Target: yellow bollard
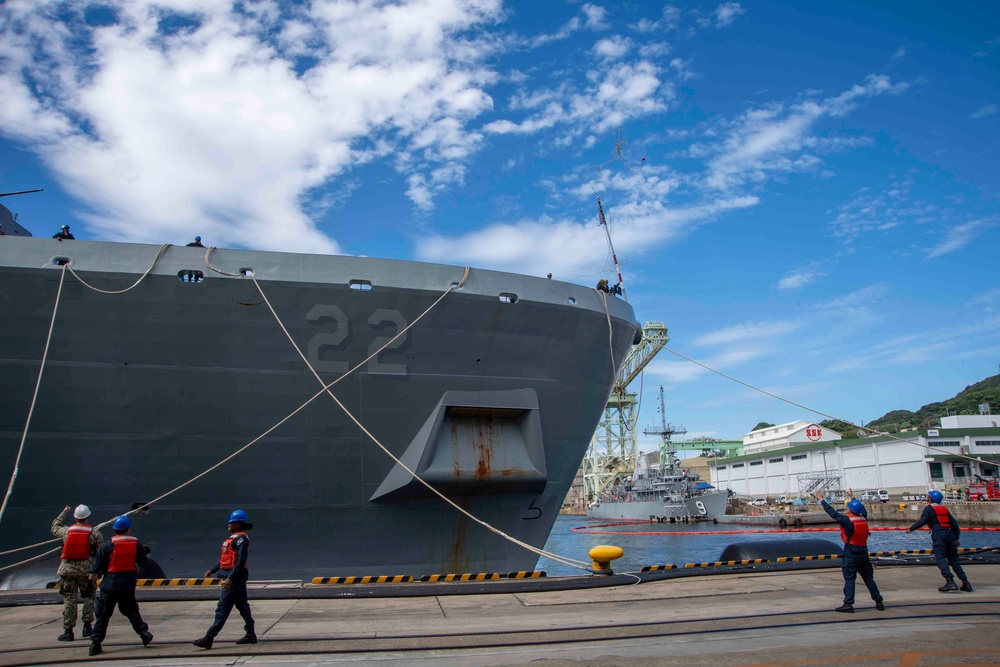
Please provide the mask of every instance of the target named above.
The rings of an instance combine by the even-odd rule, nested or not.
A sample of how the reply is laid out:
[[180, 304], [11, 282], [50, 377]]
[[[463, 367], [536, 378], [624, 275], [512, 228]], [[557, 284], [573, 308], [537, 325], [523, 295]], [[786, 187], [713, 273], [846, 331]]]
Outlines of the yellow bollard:
[[905, 511], [905, 503], [900, 503], [899, 506], [899, 512], [901, 513]]
[[614, 574], [610, 567], [610, 561], [623, 557], [624, 552], [622, 548], [615, 546], [605, 545], [601, 545], [591, 549], [588, 554], [592, 560], [592, 566], [595, 574]]

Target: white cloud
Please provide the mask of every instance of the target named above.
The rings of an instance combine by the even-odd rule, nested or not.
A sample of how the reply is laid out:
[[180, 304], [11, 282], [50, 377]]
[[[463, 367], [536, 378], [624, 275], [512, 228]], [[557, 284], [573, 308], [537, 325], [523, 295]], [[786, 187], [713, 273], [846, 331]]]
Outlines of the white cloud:
[[716, 27], [724, 27], [729, 25], [734, 22], [736, 18], [746, 12], [738, 2], [727, 2], [718, 6], [715, 11], [716, 21]]
[[484, 126], [483, 131], [492, 134], [530, 134], [559, 125], [568, 127], [568, 136], [578, 136], [586, 132], [605, 132], [619, 127], [632, 120], [665, 110], [674, 93], [673, 88], [661, 79], [660, 69], [650, 61], [642, 60], [636, 62], [614, 62], [599, 70], [589, 72], [589, 86], [576, 93], [563, 84], [557, 89], [540, 90], [516, 95], [511, 108], [528, 107], [523, 100], [532, 99], [531, 108], [541, 108], [538, 112], [519, 122], [506, 119], [491, 122]]
[[969, 115], [973, 119], [978, 119], [986, 117], [996, 113], [1000, 107], [997, 104], [994, 103], [983, 106], [976, 111]]
[[605, 29], [606, 25], [607, 10], [599, 6], [588, 3], [582, 6], [581, 11], [586, 15], [586, 27], [595, 30]]
[[663, 10], [660, 20], [652, 20], [644, 17], [631, 27], [639, 33], [669, 32], [677, 28], [681, 17], [681, 11], [676, 7], [667, 5]]
[[859, 84], [836, 96], [824, 99], [804, 101], [788, 109], [778, 103], [746, 112], [732, 127], [722, 144], [713, 148], [717, 154], [710, 162], [706, 182], [711, 187], [719, 189], [731, 188], [749, 181], [762, 181], [769, 172], [800, 171], [815, 168], [820, 162], [819, 158], [808, 151], [819, 148], [835, 148], [836, 144], [824, 147], [811, 134], [815, 121], [824, 116], [839, 117], [847, 114], [860, 99], [885, 94], [897, 94], [907, 89], [908, 83], [892, 84], [888, 77], [880, 75], [869, 75], [864, 84]]
[[663, 30], [666, 32], [676, 29], [681, 19], [681, 10], [674, 6], [668, 5], [664, 7], [662, 14]]
[[626, 37], [615, 35], [610, 37], [599, 40], [594, 47], [594, 53], [600, 58], [604, 60], [619, 60], [625, 56], [633, 46], [632, 41]]
[[778, 288], [782, 290], [798, 289], [814, 282], [824, 275], [821, 263], [810, 263], [809, 265], [797, 268], [793, 270], [781, 278], [778, 283]]
[[[603, 230], [593, 224], [596, 217], [596, 209], [593, 218], [582, 221], [546, 217], [496, 225], [457, 236], [430, 235], [419, 239], [416, 250], [419, 258], [426, 261], [468, 264], [486, 268], [499, 268], [535, 275], [544, 275], [551, 272], [559, 279], [572, 281], [576, 276], [592, 272], [595, 265], [600, 266], [608, 256]], [[724, 212], [758, 204], [758, 200], [752, 196], [714, 201], [686, 208], [669, 208], [663, 201], [639, 200], [621, 205], [608, 212], [614, 225], [614, 241], [617, 254], [639, 256]]]
[[645, 372], [675, 384], [694, 380], [713, 370], [729, 373], [736, 367], [747, 362], [766, 356], [771, 350], [768, 346], [746, 345], [748, 346], [735, 346], [704, 359], [697, 358], [687, 355], [704, 366], [699, 365], [686, 360], [680, 361], [659, 361], [655, 360], [646, 367]]
[[862, 368], [873, 370], [888, 364], [910, 364], [942, 358], [975, 358], [987, 360], [994, 359], [992, 348], [969, 349], [970, 341], [980, 341], [1000, 327], [1000, 316], [977, 317], [962, 326], [949, 326], [945, 328], [924, 330], [917, 334], [899, 336], [875, 344], [830, 366], [827, 370], [834, 372], [852, 371]]
[[938, 205], [930, 203], [922, 199], [912, 197], [911, 191], [924, 192], [921, 188], [914, 188], [911, 178], [907, 176], [904, 180], [894, 179], [880, 191], [868, 186], [861, 190], [851, 199], [835, 209], [836, 215], [830, 225], [832, 235], [851, 243], [865, 235], [878, 232], [883, 233], [905, 225], [922, 225], [939, 223], [946, 214]]
[[566, 39], [583, 27], [582, 23], [578, 17], [574, 17], [554, 33], [545, 33], [535, 36], [528, 41], [528, 45], [532, 48], [536, 48], [544, 46], [552, 42]]
[[[468, 122], [493, 105], [483, 87], [495, 78], [463, 35], [471, 28], [500, 20], [500, 0], [427, 0], [409, 5], [320, 1], [287, 10], [295, 15], [287, 19], [270, 3], [110, 0], [103, 6], [115, 22], [95, 28], [82, 17], [86, 8], [51, 2], [6, 4], [9, 27], [0, 46], [6, 65], [0, 75], [0, 128], [39, 153], [64, 187], [97, 214], [86, 216], [97, 235], [120, 240], [154, 241], [200, 234], [214, 244], [319, 252], [337, 252], [338, 243], [318, 231], [305, 212], [310, 191], [368, 161], [391, 155], [418, 207], [430, 208], [435, 191], [462, 180], [465, 160], [477, 149], [482, 136], [467, 129]], [[170, 27], [184, 14], [184, 30]]]
[[796, 321], [779, 321], [775, 322], [763, 322], [739, 324], [702, 335], [695, 339], [693, 344], [697, 346], [705, 346], [727, 344], [761, 339], [769, 341], [777, 337], [793, 333], [802, 327], [801, 323]]
[[[719, 29], [730, 25], [735, 21], [737, 17], [746, 13], [746, 10], [737, 2], [726, 2], [721, 4], [709, 15], [702, 16], [696, 20], [697, 25], [703, 29], [715, 28]], [[693, 28], [690, 32], [693, 34], [695, 32]]]
[[997, 226], [997, 221], [993, 219], [980, 219], [956, 225], [949, 229], [943, 242], [927, 250], [927, 258], [931, 259], [959, 250], [969, 244], [979, 235], [985, 231]]

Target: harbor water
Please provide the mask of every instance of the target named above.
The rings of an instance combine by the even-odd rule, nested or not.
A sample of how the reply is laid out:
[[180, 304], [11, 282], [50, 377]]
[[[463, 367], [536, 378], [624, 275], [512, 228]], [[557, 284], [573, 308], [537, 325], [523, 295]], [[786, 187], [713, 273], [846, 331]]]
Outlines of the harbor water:
[[[839, 528], [834, 524], [811, 526], [809, 530], [744, 529], [730, 524], [646, 524], [609, 525], [604, 521], [593, 521], [581, 516], [559, 515], [545, 546], [546, 551], [579, 560], [589, 561], [588, 553], [591, 548], [601, 545], [615, 545], [624, 549], [624, 557], [611, 563], [615, 572], [635, 572], [648, 565], [674, 564], [681, 568], [685, 563], [715, 562], [727, 545], [736, 542], [782, 539], [825, 539], [841, 546]], [[869, 551], [919, 550], [932, 548], [929, 533], [926, 529], [910, 534], [905, 533], [905, 524], [872, 523], [873, 531], [869, 539]], [[1000, 531], [963, 529], [960, 541], [961, 546], [969, 548], [1000, 546]], [[579, 570], [542, 556], [535, 569], [545, 571], [548, 576], [567, 576], [579, 574]], [[898, 530], [876, 530], [885, 527], [898, 528]]]

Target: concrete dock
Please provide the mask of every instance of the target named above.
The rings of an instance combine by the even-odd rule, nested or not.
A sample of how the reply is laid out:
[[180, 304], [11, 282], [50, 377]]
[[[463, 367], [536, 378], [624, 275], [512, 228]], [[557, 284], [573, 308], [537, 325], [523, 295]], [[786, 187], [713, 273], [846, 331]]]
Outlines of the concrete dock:
[[861, 667], [1000, 664], [1000, 564], [972, 558], [965, 567], [974, 587], [973, 593], [938, 593], [943, 578], [930, 563], [877, 567], [875, 576], [888, 609], [876, 612], [860, 579], [855, 614], [833, 613], [842, 600], [843, 577], [836, 561], [804, 563], [810, 569], [773, 572], [751, 567], [666, 573], [667, 578], [642, 582], [634, 575], [584, 579], [592, 587], [569, 590], [537, 590], [553, 583], [536, 581], [383, 585], [304, 586], [296, 582], [252, 587], [250, 597], [260, 642], [246, 647], [233, 644], [242, 634], [242, 621], [235, 611], [211, 651], [190, 645], [212, 623], [216, 589], [139, 589], [140, 608], [155, 637], [145, 649], [124, 618], [115, 612], [101, 656], [87, 657], [89, 642], [80, 637], [69, 643], [55, 641], [62, 630], [59, 597], [54, 591], [11, 591], [0, 593], [0, 666], [115, 661], [119, 664], [174, 665], [330, 665], [353, 664], [415, 666], [649, 667], [655, 665], [785, 666], [846, 665]]

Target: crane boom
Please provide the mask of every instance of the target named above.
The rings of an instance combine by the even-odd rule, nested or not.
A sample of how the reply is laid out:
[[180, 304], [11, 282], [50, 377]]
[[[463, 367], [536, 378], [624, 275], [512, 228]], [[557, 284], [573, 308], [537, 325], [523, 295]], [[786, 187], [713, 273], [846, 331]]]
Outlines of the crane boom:
[[615, 386], [624, 391], [659, 351], [663, 349], [669, 340], [667, 328], [663, 322], [649, 321], [642, 327], [642, 338], [639, 344], [632, 347], [626, 356], [618, 375], [618, 379]]
[[667, 328], [663, 322], [649, 321], [642, 327], [642, 337], [639, 343], [630, 349], [619, 371], [613, 391], [608, 400], [604, 416], [593, 436], [589, 450], [581, 465], [580, 475], [584, 481], [581, 494], [585, 502], [594, 500], [611, 484], [631, 474], [635, 467], [637, 458], [637, 443], [635, 425], [637, 417], [637, 395], [626, 390], [669, 340]]

